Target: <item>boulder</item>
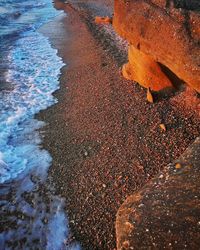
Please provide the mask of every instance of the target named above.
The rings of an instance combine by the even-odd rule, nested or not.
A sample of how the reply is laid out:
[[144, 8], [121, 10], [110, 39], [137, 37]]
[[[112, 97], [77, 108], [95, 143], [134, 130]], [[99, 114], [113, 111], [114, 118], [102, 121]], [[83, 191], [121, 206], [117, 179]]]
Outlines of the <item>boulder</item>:
[[129, 54], [129, 62], [123, 68], [122, 74], [127, 78], [138, 82], [143, 86], [156, 91], [170, 87], [176, 84], [171, 77], [171, 73], [176, 75], [180, 79], [200, 93], [200, 4], [200, 0], [115, 0], [114, 9], [113, 25], [116, 32], [128, 41], [130, 45]]
[[200, 168], [199, 164], [200, 158], [200, 138], [197, 138], [196, 140], [177, 161], [164, 169], [158, 176], [154, 178], [140, 190], [127, 198], [118, 211], [116, 221], [117, 250], [134, 249], [199, 249], [200, 243], [200, 199], [199, 195], [200, 185]]

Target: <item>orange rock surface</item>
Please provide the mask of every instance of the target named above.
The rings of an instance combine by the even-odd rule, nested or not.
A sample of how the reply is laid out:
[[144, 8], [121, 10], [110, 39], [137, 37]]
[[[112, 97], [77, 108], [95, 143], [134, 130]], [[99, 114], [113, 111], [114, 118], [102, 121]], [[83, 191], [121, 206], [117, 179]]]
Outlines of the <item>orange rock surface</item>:
[[129, 80], [133, 80], [139, 83], [144, 87], [149, 88], [152, 90], [157, 91], [173, 86], [171, 82], [167, 77], [162, 71], [158, 63], [153, 60], [152, 58], [141, 51], [135, 48], [134, 46], [130, 45], [129, 48], [128, 59], [129, 57], [129, 62], [123, 66], [122, 71], [123, 76]]
[[112, 23], [112, 19], [108, 17], [104, 17], [96, 16], [95, 19], [95, 23], [100, 24], [111, 24]]
[[142, 188], [128, 197], [118, 210], [116, 221], [117, 250], [134, 249], [199, 249], [200, 241], [199, 227], [200, 209], [200, 201], [199, 197], [200, 183], [200, 173], [199, 169], [200, 151], [200, 138], [197, 138], [195, 141], [176, 162], [164, 168], [157, 176], [152, 179]]
[[173, 85], [168, 78], [168, 74], [162, 72], [160, 65], [164, 65], [180, 79], [184, 81], [194, 89], [200, 92], [200, 11], [200, 1], [193, 0], [189, 1], [185, 0], [152, 0], [148, 1], [144, 0], [115, 0], [113, 24], [116, 31], [131, 44], [129, 51], [129, 63], [123, 67], [123, 75], [127, 78], [138, 82], [145, 87], [149, 87], [153, 90], [160, 90]]

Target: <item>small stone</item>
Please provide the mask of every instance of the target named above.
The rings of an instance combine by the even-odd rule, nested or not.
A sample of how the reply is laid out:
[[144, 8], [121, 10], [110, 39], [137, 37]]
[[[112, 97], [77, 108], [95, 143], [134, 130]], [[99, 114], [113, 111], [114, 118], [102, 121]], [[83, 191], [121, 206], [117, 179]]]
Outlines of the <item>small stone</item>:
[[122, 247], [126, 249], [128, 249], [130, 245], [129, 241], [125, 241], [122, 243]]
[[166, 131], [166, 127], [165, 124], [160, 124], [160, 128], [164, 131]]
[[46, 218], [44, 218], [44, 223], [47, 224], [48, 223], [48, 219]]
[[85, 156], [88, 156], [88, 152], [86, 150], [84, 153]]
[[176, 169], [180, 169], [182, 167], [180, 163], [177, 163], [175, 166]]
[[148, 88], [147, 91], [147, 101], [151, 103], [155, 103], [154, 102], [153, 96], [150, 90], [150, 88]]
[[137, 206], [140, 208], [145, 206], [143, 205], [145, 204], [141, 204]]
[[102, 188], [106, 188], [106, 185], [105, 184], [101, 185], [104, 187]]
[[96, 16], [95, 19], [95, 23], [98, 24], [111, 24], [112, 22], [112, 18], [106, 17]]

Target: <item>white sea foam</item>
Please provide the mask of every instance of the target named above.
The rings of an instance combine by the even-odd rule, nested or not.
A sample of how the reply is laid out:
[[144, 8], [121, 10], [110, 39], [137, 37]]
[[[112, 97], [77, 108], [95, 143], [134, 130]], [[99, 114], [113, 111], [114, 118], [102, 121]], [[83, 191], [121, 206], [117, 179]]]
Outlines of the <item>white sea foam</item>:
[[[23, 138], [23, 131], [27, 126], [27, 119], [33, 119], [34, 115], [40, 111], [56, 103], [56, 99], [51, 94], [60, 87], [58, 80], [60, 69], [63, 65], [62, 61], [57, 55], [57, 51], [51, 48], [47, 38], [41, 34], [36, 32], [30, 32], [30, 34], [24, 34], [24, 37], [18, 40], [16, 45], [9, 55], [10, 63], [10, 69], [6, 79], [13, 84], [14, 90], [8, 93], [4, 92], [0, 93], [1, 110], [0, 131], [0, 147], [1, 157], [4, 165], [1, 164], [0, 171], [0, 183], [14, 179], [21, 174], [26, 173], [32, 169], [38, 167], [41, 169], [41, 164], [37, 165], [46, 159], [45, 169], [46, 167], [47, 169], [51, 161], [51, 158], [47, 152], [39, 149], [38, 145], [34, 143], [32, 144], [31, 140], [24, 142], [21, 139], [18, 147], [9, 142], [18, 137]], [[29, 123], [29, 129], [33, 134], [36, 126], [38, 130], [43, 124], [35, 120], [35, 125]]]
[[0, 14], [5, 14], [9, 12], [9, 10], [3, 7], [0, 7]]
[[[0, 184], [3, 184], [1, 193], [9, 196], [8, 200], [0, 200], [2, 206], [2, 211], [6, 211], [13, 216], [5, 218], [10, 222], [14, 218], [17, 223], [17, 229], [13, 229], [0, 233], [0, 248], [4, 249], [9, 249], [6, 244], [15, 240], [19, 242], [26, 237], [26, 244], [24, 249], [28, 249], [33, 240], [39, 239], [41, 249], [57, 250], [64, 249], [81, 249], [77, 243], [69, 244], [65, 243], [69, 236], [69, 231], [68, 222], [63, 209], [64, 201], [60, 198], [51, 193], [45, 185], [48, 171], [52, 161], [50, 154], [45, 150], [41, 148], [42, 137], [39, 131], [46, 123], [36, 120], [34, 117], [39, 111], [44, 110], [57, 102], [56, 98], [51, 94], [59, 89], [59, 81], [60, 69], [64, 65], [61, 59], [57, 55], [57, 51], [52, 48], [47, 38], [33, 29], [23, 33], [13, 46], [8, 55], [9, 69], [6, 74], [6, 80], [13, 85], [13, 91], [0, 91]], [[42, 194], [37, 192], [41, 184], [46, 191]], [[15, 212], [19, 213], [23, 215], [23, 219], [15, 218], [14, 216]], [[24, 199], [24, 195], [28, 195], [31, 202]], [[52, 16], [55, 10], [51, 10], [49, 15]], [[45, 203], [44, 198], [48, 198], [49, 202]], [[32, 20], [32, 16], [29, 18], [22, 21]], [[47, 218], [48, 224], [42, 221]], [[20, 244], [15, 249], [20, 249]], [[42, 0], [47, 2], [50, 0]]]

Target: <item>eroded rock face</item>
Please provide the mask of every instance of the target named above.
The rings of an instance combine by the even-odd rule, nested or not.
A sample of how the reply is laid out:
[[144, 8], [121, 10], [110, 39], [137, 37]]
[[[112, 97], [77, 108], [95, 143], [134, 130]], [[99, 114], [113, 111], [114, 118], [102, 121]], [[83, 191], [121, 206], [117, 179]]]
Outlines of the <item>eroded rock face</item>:
[[136, 49], [134, 46], [130, 45], [128, 54], [129, 62], [122, 67], [122, 73], [125, 78], [131, 80], [133, 80], [139, 83], [144, 87], [157, 91], [164, 89], [173, 87], [172, 83], [162, 71], [158, 63], [154, 61], [151, 57], [147, 55], [140, 50]]
[[[160, 64], [165, 66], [194, 89], [200, 92], [200, 6], [200, 0], [195, 0], [115, 0], [113, 24], [116, 31], [131, 44], [129, 55], [129, 62], [123, 70], [124, 77], [137, 81], [145, 87], [149, 87], [156, 91], [168, 87], [172, 85], [167, 75], [163, 76], [163, 74], [160, 70]], [[138, 75], [135, 68], [140, 68], [142, 72], [145, 68], [146, 64], [149, 64], [142, 80], [140, 71]], [[142, 55], [139, 65], [137, 56], [140, 52]], [[148, 74], [149, 76], [150, 80], [146, 79]]]
[[140, 190], [136, 193], [128, 197], [126, 201], [122, 205], [118, 211], [116, 222], [117, 250], [134, 249], [199, 249], [200, 243], [200, 199], [199, 197], [200, 183], [199, 158], [200, 154], [200, 138], [197, 138], [195, 142], [184, 154], [178, 161], [163, 170], [158, 176], [154, 178]]

